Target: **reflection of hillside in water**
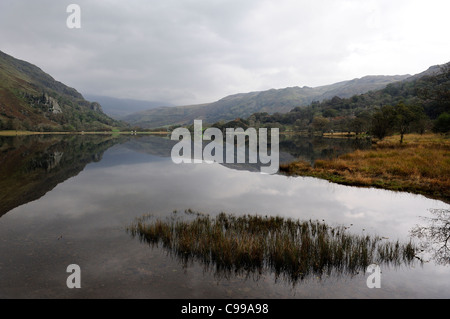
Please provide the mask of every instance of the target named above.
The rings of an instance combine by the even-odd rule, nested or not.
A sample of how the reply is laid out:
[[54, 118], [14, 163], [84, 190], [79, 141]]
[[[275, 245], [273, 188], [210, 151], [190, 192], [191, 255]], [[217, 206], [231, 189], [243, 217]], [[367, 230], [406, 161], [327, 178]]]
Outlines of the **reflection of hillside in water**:
[[136, 136], [125, 143], [124, 146], [128, 149], [135, 151], [135, 152], [148, 154], [161, 157], [170, 157], [172, 148], [177, 142], [170, 140], [170, 136], [168, 137], [152, 136]]
[[[288, 163], [297, 160], [301, 160], [313, 163], [318, 159], [331, 159], [358, 149], [367, 149], [371, 147], [371, 141], [366, 139], [338, 138], [327, 138], [280, 135], [279, 154], [279, 163]], [[137, 152], [148, 154], [161, 157], [170, 157], [172, 148], [178, 142], [170, 140], [170, 136], [166, 137], [152, 136], [140, 136], [132, 139], [125, 144], [127, 148]], [[261, 163], [252, 164], [250, 163], [238, 163], [237, 159], [238, 149], [246, 152], [246, 160], [248, 156], [249, 149], [243, 145], [235, 145], [234, 163], [222, 163], [221, 165], [231, 169], [241, 170], [245, 170], [253, 172], [260, 172]], [[209, 144], [209, 141], [203, 141], [203, 147]], [[229, 147], [224, 141], [224, 148]], [[191, 151], [193, 155], [193, 144]], [[270, 151], [270, 143], [268, 147]]]
[[299, 159], [313, 164], [317, 159], [332, 159], [344, 154], [352, 152], [358, 149], [370, 149], [372, 144], [370, 139], [340, 138], [310, 137], [295, 135], [292, 136], [280, 136], [280, 149], [289, 154], [295, 159]]
[[38, 199], [59, 184], [81, 172], [88, 163], [100, 161], [104, 152], [113, 145], [124, 140], [124, 137], [114, 137], [103, 135], [59, 135], [43, 135], [41, 136], [30, 136], [0, 137], [0, 216], [21, 205]]

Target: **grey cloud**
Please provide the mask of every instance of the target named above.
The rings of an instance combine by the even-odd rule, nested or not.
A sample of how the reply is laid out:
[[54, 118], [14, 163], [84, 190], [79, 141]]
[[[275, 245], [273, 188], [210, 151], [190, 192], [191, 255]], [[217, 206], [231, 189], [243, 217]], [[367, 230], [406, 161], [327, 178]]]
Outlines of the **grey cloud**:
[[[228, 94], [291, 86], [316, 86], [370, 74], [393, 74], [418, 72], [432, 64], [444, 63], [450, 52], [450, 48], [439, 32], [450, 29], [448, 19], [437, 20], [421, 15], [425, 5], [418, 1], [340, 1], [330, 0], [310, 1], [288, 0], [271, 1], [251, 0], [242, 1], [230, 0], [101, 1], [73, 0], [81, 7], [82, 29], [67, 29], [65, 22], [68, 15], [65, 10], [69, 2], [54, 0], [3, 0], [0, 4], [0, 50], [36, 64], [59, 80], [83, 92], [120, 97], [166, 101], [175, 104], [185, 104], [211, 102]], [[433, 33], [422, 32], [415, 37], [406, 31], [418, 32], [409, 22], [419, 18], [424, 22], [432, 20]], [[441, 12], [450, 6], [443, 0], [429, 0], [429, 12]], [[420, 25], [427, 31], [427, 23]]]

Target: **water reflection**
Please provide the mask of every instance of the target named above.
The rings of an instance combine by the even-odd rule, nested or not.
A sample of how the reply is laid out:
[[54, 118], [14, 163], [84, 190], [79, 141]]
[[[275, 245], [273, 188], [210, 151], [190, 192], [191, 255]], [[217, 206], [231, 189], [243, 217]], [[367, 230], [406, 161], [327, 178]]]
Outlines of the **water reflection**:
[[[172, 148], [177, 143], [168, 137], [148, 136], [138, 136], [133, 138], [121, 136], [95, 135], [74, 136], [62, 135], [43, 135], [36, 136], [0, 137], [0, 187], [2, 191], [0, 195], [0, 217], [17, 206], [33, 201], [43, 196], [57, 185], [74, 176], [83, 170], [88, 163], [100, 161], [103, 153], [113, 145], [127, 141], [125, 145], [128, 149], [141, 153], [153, 155], [160, 157], [170, 157]], [[285, 163], [300, 158], [313, 161], [319, 158], [326, 158], [348, 152], [357, 148], [370, 147], [366, 142], [347, 139], [341, 139], [309, 138], [297, 136], [280, 136], [280, 163]], [[234, 163], [221, 165], [231, 169], [259, 172], [262, 164], [237, 164], [237, 159]], [[241, 146], [235, 144], [236, 149]]]
[[420, 241], [420, 247], [423, 253], [425, 261], [433, 260], [440, 265], [450, 265], [450, 210], [444, 209], [431, 209], [430, 212], [434, 217], [422, 217], [427, 224], [425, 225], [416, 225], [411, 231], [412, 236], [418, 238]]
[[[129, 237], [123, 229], [133, 220], [150, 211], [154, 216], [165, 218], [168, 212], [189, 207], [196, 211], [205, 211], [216, 217], [222, 210], [240, 216], [244, 214], [258, 214], [306, 220], [325, 220], [329, 226], [345, 225], [352, 234], [378, 235], [403, 242], [409, 242], [409, 231], [417, 224], [424, 224], [417, 216], [427, 216], [427, 208], [449, 209], [449, 205], [417, 195], [343, 186], [312, 178], [266, 175], [228, 168], [221, 165], [175, 165], [170, 158], [171, 143], [169, 139], [150, 136], [132, 138], [121, 144], [105, 141], [104, 148], [114, 145], [106, 151], [96, 146], [104, 137], [94, 141], [92, 147], [80, 147], [90, 136], [66, 137], [44, 137], [46, 146], [40, 138], [33, 137], [14, 144], [11, 139], [5, 139], [0, 147], [2, 155], [7, 154], [11, 159], [0, 158], [8, 164], [9, 170], [2, 169], [1, 175], [11, 180], [15, 174], [31, 184], [26, 187], [41, 187], [44, 191], [54, 187], [37, 200], [15, 208], [0, 219], [0, 298], [18, 297], [61, 298], [65, 297], [96, 298], [264, 298], [314, 297], [323, 298], [450, 296], [449, 268], [427, 263], [422, 267], [383, 268], [382, 289], [367, 289], [364, 273], [359, 276], [304, 282], [293, 292], [290, 286], [280, 282], [275, 286], [272, 274], [262, 275], [258, 281], [246, 280], [245, 275], [219, 280], [210, 273], [204, 271], [199, 263], [188, 264], [186, 268], [160, 250], [152, 250]], [[82, 272], [82, 289], [74, 291], [66, 288], [67, 266], [74, 263], [80, 265]], [[29, 161], [20, 160], [21, 152], [28, 152], [30, 157]], [[62, 170], [60, 179], [46, 179]], [[16, 180], [15, 191], [26, 195]], [[66, 139], [66, 147], [51, 147]], [[31, 154], [35, 154], [39, 161], [33, 162]], [[73, 163], [65, 168], [65, 164], [71, 158]], [[33, 146], [41, 150], [33, 153]], [[69, 166], [74, 168], [71, 176]]]
[[[279, 154], [279, 163], [288, 163], [297, 160], [301, 160], [312, 163], [319, 159], [330, 159], [360, 149], [367, 149], [371, 147], [371, 141], [367, 139], [343, 138], [308, 137], [297, 135], [280, 135]], [[135, 151], [163, 157], [170, 157], [172, 148], [177, 142], [170, 140], [170, 137], [163, 138], [155, 136], [143, 136], [130, 140], [126, 145], [126, 147]], [[248, 159], [250, 151], [257, 152], [248, 148], [248, 138], [245, 144], [239, 144], [235, 139], [234, 163], [222, 163], [221, 165], [231, 169], [257, 172], [261, 171], [261, 163], [251, 164], [247, 159], [246, 163], [238, 163], [237, 156], [239, 151], [245, 152], [245, 158]], [[214, 142], [203, 141], [203, 147]], [[228, 148], [224, 140], [224, 149]], [[270, 150], [270, 143], [267, 148]]]
[[124, 141], [124, 137], [115, 137], [100, 135], [72, 136], [44, 135], [40, 136], [0, 137], [0, 190], [0, 217], [17, 206], [39, 199], [57, 185], [74, 176], [83, 170], [88, 163], [100, 161], [104, 152], [113, 145]]
[[315, 161], [319, 159], [331, 159], [347, 153], [352, 152], [358, 149], [362, 150], [371, 148], [372, 144], [371, 139], [361, 138], [336, 138], [314, 137], [307, 137], [299, 135], [282, 135], [280, 138], [280, 150], [288, 154], [293, 158], [302, 160], [314, 164]]
[[332, 227], [323, 222], [310, 220], [306, 221], [270, 216], [246, 215], [237, 217], [233, 215], [222, 213], [215, 217], [187, 210], [187, 218], [175, 212], [169, 217], [162, 219], [147, 215], [136, 220], [127, 230], [133, 238], [138, 237], [140, 241], [149, 244], [152, 248], [160, 246], [172, 256], [178, 259], [186, 269], [188, 263], [197, 262], [203, 265], [205, 271], [212, 271], [216, 277], [229, 279], [233, 276], [244, 276], [258, 280], [264, 272], [274, 273], [276, 281], [280, 278], [294, 286], [307, 278], [327, 276], [339, 277], [343, 275], [350, 276], [365, 272], [369, 265], [392, 266], [411, 265], [416, 256], [416, 249], [412, 243], [392, 242], [376, 236], [350, 234], [345, 226]]

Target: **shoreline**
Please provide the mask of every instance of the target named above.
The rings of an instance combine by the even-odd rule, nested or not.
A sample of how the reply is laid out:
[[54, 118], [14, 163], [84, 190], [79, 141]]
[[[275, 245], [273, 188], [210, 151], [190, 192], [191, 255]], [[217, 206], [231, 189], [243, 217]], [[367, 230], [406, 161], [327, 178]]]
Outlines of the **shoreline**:
[[40, 135], [166, 135], [170, 133], [168, 132], [127, 132], [111, 132], [113, 131], [105, 132], [92, 132], [88, 131], [84, 132], [63, 132], [65, 131], [57, 132], [44, 132], [24, 131], [0, 131], [0, 136], [17, 136]]
[[393, 136], [375, 144], [373, 149], [367, 150], [360, 150], [340, 156], [331, 160], [317, 160], [313, 168], [308, 162], [299, 161], [280, 165], [280, 172], [288, 176], [303, 176], [319, 178], [335, 183], [348, 186], [376, 188], [394, 191], [407, 192], [450, 203], [450, 141], [447, 137], [443, 137], [436, 134], [429, 134], [421, 136], [411, 134], [405, 136], [405, 142], [402, 146], [397, 140], [398, 136]]
[[[87, 134], [96, 135], [168, 135], [172, 133], [167, 131], [144, 132], [120, 131], [116, 132], [110, 131], [67, 131], [47, 132], [25, 131], [3, 130], [5, 131], [0, 131], [0, 136], [16, 136], [39, 135], [89, 135]], [[284, 136], [297, 136], [315, 138], [341, 138], [345, 139], [352, 138], [360, 138], [365, 139], [365, 136], [357, 136], [356, 134], [340, 133], [341, 132], [333, 133], [326, 133], [322, 135], [317, 134], [313, 135], [303, 132], [284, 131], [286, 132], [279, 132], [279, 135]]]
[[[437, 134], [406, 134], [403, 145], [399, 143], [399, 136], [395, 135], [374, 143], [373, 149], [361, 150], [342, 155], [335, 159], [329, 160], [317, 160], [313, 167], [309, 162], [297, 161], [286, 164], [281, 164], [279, 172], [287, 176], [303, 176], [319, 178], [334, 183], [350, 186], [382, 189], [396, 191], [407, 192], [450, 203], [450, 137]], [[0, 131], [0, 136], [6, 137], [40, 135], [109, 135], [113, 136], [124, 135], [157, 135], [161, 136], [171, 134], [167, 131], [157, 132], [111, 131], [105, 132], [52, 132], [10, 131]], [[356, 138], [347, 134], [326, 135], [322, 138]]]

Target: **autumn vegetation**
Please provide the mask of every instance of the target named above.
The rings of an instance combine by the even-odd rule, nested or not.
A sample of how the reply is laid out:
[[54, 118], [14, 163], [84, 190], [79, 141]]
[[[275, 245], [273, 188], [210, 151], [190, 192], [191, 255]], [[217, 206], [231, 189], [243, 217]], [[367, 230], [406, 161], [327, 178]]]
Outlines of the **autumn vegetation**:
[[400, 135], [395, 135], [386, 138], [382, 141], [378, 141], [370, 150], [359, 150], [330, 160], [317, 160], [313, 165], [300, 161], [280, 166], [280, 170], [286, 174], [291, 175], [314, 176], [334, 182], [347, 185], [374, 187], [398, 191], [406, 191], [450, 202], [450, 139], [442, 135], [434, 134], [406, 134], [403, 139], [403, 143], [399, 143]]

